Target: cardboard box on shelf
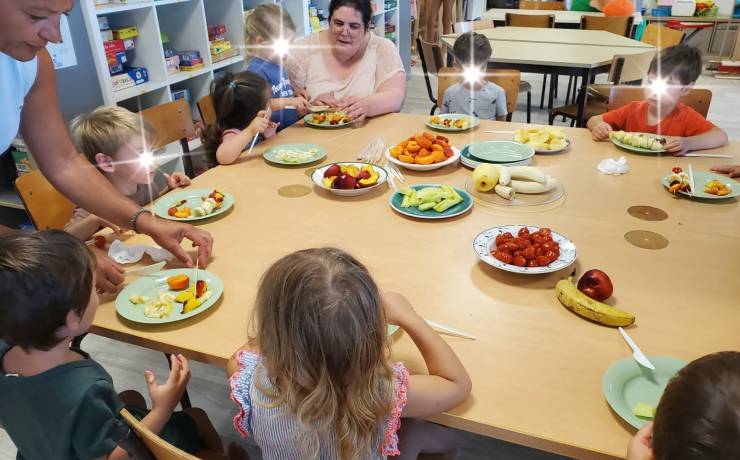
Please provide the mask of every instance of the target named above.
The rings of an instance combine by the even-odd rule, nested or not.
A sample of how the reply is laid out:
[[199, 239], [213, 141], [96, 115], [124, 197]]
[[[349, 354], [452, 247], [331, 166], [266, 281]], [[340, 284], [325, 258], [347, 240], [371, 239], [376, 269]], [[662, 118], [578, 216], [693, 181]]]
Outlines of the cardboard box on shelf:
[[238, 55], [238, 49], [234, 48], [230, 49], [220, 53], [214, 54], [211, 55], [211, 59], [213, 63], [219, 62], [221, 61]]
[[193, 71], [201, 69], [205, 67], [203, 63], [199, 63], [201, 64], [191, 65], [182, 65], [182, 63], [179, 67], [181, 72], [182, 71]]
[[221, 53], [228, 50], [232, 48], [230, 41], [222, 39], [219, 40], [211, 41], [209, 45], [211, 55]]
[[97, 17], [99, 29], [101, 30], [105, 30], [109, 29], [109, 26], [108, 17], [104, 15], [102, 15]]
[[123, 72], [125, 63], [127, 65], [127, 57], [125, 52], [121, 51], [121, 52], [107, 54], [106, 56], [108, 64], [109, 72], [112, 76], [113, 75]]
[[180, 55], [180, 66], [189, 66], [191, 67], [201, 65], [203, 64], [203, 60], [202, 58], [192, 59], [183, 59]]
[[178, 90], [172, 91], [172, 98], [173, 100], [184, 99], [189, 101], [190, 99], [190, 91], [187, 89], [182, 89]]
[[180, 64], [179, 58], [176, 54], [172, 56], [168, 57], [165, 58], [166, 67], [168, 74], [172, 74], [177, 72], [180, 70], [179, 67], [179, 62]]
[[38, 169], [38, 167], [29, 150], [22, 138], [18, 137], [11, 142], [11, 155], [15, 164], [17, 177]]
[[111, 30], [101, 30], [100, 32], [101, 40], [105, 42], [106, 41], [113, 40], [113, 34]]
[[148, 74], [146, 68], [140, 67], [125, 69], [124, 73], [117, 75], [111, 77], [112, 83], [113, 91], [119, 91], [130, 88], [134, 86], [142, 84], [148, 81]]
[[176, 53], [180, 58], [181, 62], [184, 61], [190, 61], [198, 59], [202, 58], [201, 57], [200, 51], [196, 50], [185, 50], [181, 51], [176, 51]]
[[226, 31], [226, 27], [224, 24], [220, 24], [215, 26], [211, 26], [208, 28], [209, 40], [212, 41], [224, 35]]
[[131, 26], [123, 28], [113, 29], [113, 34], [115, 39], [124, 39], [137, 37], [139, 35], [137, 26]]
[[105, 54], [114, 54], [120, 52], [124, 52], [135, 48], [135, 41], [132, 39], [124, 39], [126, 40], [115, 39], [103, 42]]

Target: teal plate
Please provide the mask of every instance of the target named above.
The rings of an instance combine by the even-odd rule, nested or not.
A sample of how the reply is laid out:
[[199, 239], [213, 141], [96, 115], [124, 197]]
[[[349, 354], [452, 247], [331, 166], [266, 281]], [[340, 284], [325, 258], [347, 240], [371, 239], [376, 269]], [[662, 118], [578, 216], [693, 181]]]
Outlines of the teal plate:
[[[667, 152], [663, 150], [655, 150], [637, 147], [623, 143], [617, 140], [610, 137], [610, 141], [616, 146], [622, 149], [636, 153], [644, 154], [661, 155]], [[630, 133], [633, 134], [643, 134], [647, 136], [656, 137], [662, 137], [656, 134], [644, 133]]]
[[460, 160], [462, 164], [471, 168], [474, 168], [483, 163], [496, 164], [507, 166], [514, 166], [527, 165], [531, 164], [532, 158], [521, 161], [501, 163], [491, 162], [480, 159], [471, 155], [468, 149], [469, 145], [467, 145], [461, 149], [461, 156]]
[[469, 130], [474, 128], [479, 125], [480, 121], [477, 117], [471, 115], [463, 114], [446, 114], [442, 115], [436, 115], [443, 119], [449, 119], [456, 120], [460, 119], [469, 121], [468, 127], [466, 128], [447, 127], [443, 125], [431, 123], [431, 119], [436, 116], [430, 116], [427, 120], [425, 124], [428, 127], [435, 130], [447, 132], [461, 132]]
[[[326, 150], [321, 146], [314, 144], [283, 144], [271, 148], [262, 154], [266, 161], [276, 164], [293, 166], [312, 163], [320, 160], [327, 156]], [[282, 151], [290, 150], [307, 151], [312, 149], [317, 151], [311, 156], [302, 160], [297, 159], [295, 161], [277, 159], [278, 154]]]
[[214, 189], [180, 189], [168, 193], [162, 197], [153, 205], [152, 210], [156, 215], [165, 219], [180, 221], [196, 221], [208, 219], [224, 213], [234, 205], [234, 199], [232, 195], [226, 192], [220, 191], [225, 194], [224, 200], [222, 206], [214, 211], [210, 214], [204, 216], [198, 217], [191, 216], [187, 218], [179, 218], [168, 215], [168, 209], [184, 199], [192, 208], [200, 206], [202, 196], [208, 196]]
[[308, 114], [303, 117], [304, 122], [309, 126], [316, 128], [329, 129], [334, 129], [343, 128], [349, 126], [352, 122], [341, 123], [334, 125], [327, 123], [314, 123], [312, 120], [312, 114]]
[[[693, 192], [693, 196], [700, 199], [716, 200], [720, 200], [732, 198], [740, 196], [740, 183], [725, 176], [703, 171], [694, 171], [693, 173], [695, 186], [697, 190]], [[705, 185], [708, 180], [718, 180], [730, 189], [730, 193], [723, 196], [709, 194], [704, 192]], [[668, 175], [663, 177], [662, 182], [665, 187], [669, 187]], [[682, 191], [677, 192], [687, 196], [692, 196], [689, 192]]]
[[[462, 202], [449, 208], [445, 211], [440, 213], [434, 210], [420, 211], [415, 207], [402, 208], [401, 204], [403, 200], [403, 196], [399, 191], [392, 194], [389, 200], [391, 207], [400, 214], [416, 218], [430, 220], [443, 219], [453, 217], [464, 213], [470, 209], [473, 204], [473, 200], [469, 193], [457, 187], [453, 187], [463, 198]], [[408, 187], [418, 191], [423, 188], [430, 187], [440, 187], [442, 184], [419, 184]]]
[[488, 141], [468, 145], [466, 148], [473, 160], [484, 161], [494, 163], [514, 163], [529, 160], [536, 154], [532, 147], [523, 144], [510, 141]]
[[656, 369], [651, 370], [640, 365], [631, 357], [618, 360], [602, 376], [603, 393], [612, 409], [629, 424], [638, 429], [651, 420], [633, 415], [633, 408], [638, 403], [643, 403], [656, 407], [669, 380], [682, 368], [687, 364], [683, 361], [665, 356], [647, 356]]
[[194, 269], [184, 269], [173, 269], [160, 271], [147, 276], [142, 276], [124, 288], [118, 295], [115, 302], [116, 310], [121, 316], [133, 322], [149, 324], [161, 324], [174, 322], [186, 319], [202, 313], [217, 303], [223, 293], [224, 288], [222, 280], [211, 272], [200, 269], [198, 279], [206, 281], [209, 290], [213, 294], [202, 305], [190, 312], [182, 314], [182, 303], [173, 302], [173, 310], [167, 318], [149, 318], [144, 313], [145, 305], [135, 305], [128, 300], [131, 295], [138, 295], [156, 299], [162, 291], [177, 295], [180, 291], [171, 291], [168, 286], [166, 280], [170, 276], [184, 274], [191, 277], [191, 285], [194, 277]]

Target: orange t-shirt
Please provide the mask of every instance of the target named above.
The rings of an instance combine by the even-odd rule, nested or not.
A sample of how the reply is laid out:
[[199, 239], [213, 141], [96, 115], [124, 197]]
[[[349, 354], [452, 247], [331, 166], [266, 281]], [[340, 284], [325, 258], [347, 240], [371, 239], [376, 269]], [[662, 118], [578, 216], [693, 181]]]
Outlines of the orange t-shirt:
[[602, 115], [604, 121], [616, 130], [623, 130], [629, 132], [642, 132], [669, 136], [686, 137], [704, 134], [716, 126], [707, 120], [692, 108], [679, 102], [671, 113], [656, 125], [651, 126], [647, 124], [649, 107], [647, 101], [635, 101], [617, 109], [609, 111]]

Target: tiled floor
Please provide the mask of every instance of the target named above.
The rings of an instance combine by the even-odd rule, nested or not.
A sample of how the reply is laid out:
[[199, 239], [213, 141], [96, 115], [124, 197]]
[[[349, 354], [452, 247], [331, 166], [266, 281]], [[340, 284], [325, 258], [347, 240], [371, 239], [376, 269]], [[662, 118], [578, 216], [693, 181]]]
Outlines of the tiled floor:
[[[88, 336], [83, 343], [85, 349], [112, 374], [117, 390], [135, 389], [146, 395], [146, 388], [143, 378], [143, 369], [152, 369], [161, 378], [166, 375], [167, 366], [163, 354], [96, 336]], [[205, 409], [226, 442], [234, 441], [242, 443], [249, 451], [253, 459], [261, 458], [255, 447], [239, 439], [231, 424], [234, 408], [228, 397], [228, 388], [225, 375], [221, 369], [193, 362], [193, 376], [188, 388], [194, 405]], [[709, 76], [702, 76], [696, 86], [710, 88], [714, 94], [709, 118], [728, 132], [731, 139], [740, 139], [740, 111], [736, 110], [740, 102], [740, 81], [717, 80]], [[460, 432], [460, 449], [456, 458], [460, 460], [477, 459], [556, 459], [561, 457], [479, 436]], [[408, 85], [408, 94], [403, 112], [428, 114], [431, 105], [417, 64]], [[0, 429], [0, 460], [15, 460], [16, 450], [4, 431]], [[527, 74], [522, 77], [532, 83], [534, 89], [533, 100], [538, 101], [538, 89], [541, 85], [541, 76]], [[532, 115], [533, 123], [547, 124], [547, 111], [536, 108]], [[513, 121], [524, 121], [525, 102], [520, 99]], [[561, 93], [565, 92], [567, 80], [563, 79]]]

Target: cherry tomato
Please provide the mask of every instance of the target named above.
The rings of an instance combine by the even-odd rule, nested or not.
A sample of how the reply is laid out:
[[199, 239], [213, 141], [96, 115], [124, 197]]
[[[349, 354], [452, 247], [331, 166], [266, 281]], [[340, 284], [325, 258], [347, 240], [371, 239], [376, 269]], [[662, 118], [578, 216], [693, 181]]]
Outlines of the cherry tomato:
[[553, 242], [548, 241], [543, 243], [542, 244], [541, 246], [544, 251], [549, 251], [554, 250], [557, 246], [557, 244]]
[[495, 241], [496, 246], [500, 246], [501, 245], [505, 242], [505, 238], [503, 234], [500, 234], [496, 236]]
[[540, 245], [536, 245], [535, 248], [535, 256], [543, 256], [544, 254], [544, 252], [541, 246]]
[[548, 258], [543, 255], [536, 257], [536, 261], [538, 266], [546, 266], [550, 263], [549, 262]]
[[531, 241], [525, 238], [519, 237], [513, 238], [513, 242], [517, 244], [520, 248], [524, 248], [529, 246], [533, 243]]
[[206, 284], [204, 280], [198, 280], [196, 283], [196, 298], [199, 298], [203, 296], [206, 291]]
[[103, 249], [106, 247], [107, 241], [105, 237], [101, 235], [95, 235], [94, 238], [93, 242], [94, 246], [98, 248]]
[[513, 256], [510, 254], [503, 252], [501, 252], [501, 254], [499, 258], [498, 259], [503, 262], [507, 264], [511, 264], [513, 260]]
[[540, 234], [536, 233], [532, 235], [532, 237], [531, 241], [535, 244], [540, 244], [544, 242], [544, 239]]
[[672, 167], [672, 172], [676, 174], [679, 174], [683, 172], [682, 168], [681, 168], [677, 166], [673, 168]]
[[548, 259], [548, 263], [551, 262], [555, 261], [558, 257], [555, 253], [554, 251], [550, 250], [545, 252], [544, 257], [546, 257]]
[[527, 262], [525, 258], [520, 255], [521, 256], [515, 256], [512, 261], [513, 265], [521, 267], [525, 266]]
[[519, 246], [516, 244], [512, 242], [505, 242], [501, 247], [502, 252], [512, 253], [519, 250]]
[[544, 236], [550, 236], [551, 234], [551, 229], [549, 228], [542, 228], [538, 231]]
[[175, 216], [176, 211], [177, 213], [177, 208], [175, 207], [170, 207], [168, 210], [168, 215], [171, 216]]
[[532, 259], [527, 261], [527, 267], [538, 267], [536, 260]]
[[528, 228], [527, 227], [523, 227], [519, 230], [518, 235], [518, 236], [522, 236], [527, 235], [530, 233]]
[[522, 250], [516, 250], [518, 251], [514, 251], [513, 256], [513, 257], [517, 258], [515, 257], [522, 256], [523, 258], [522, 251]]
[[536, 255], [536, 249], [532, 246], [530, 246], [522, 250], [522, 256], [529, 261], [535, 259]]

